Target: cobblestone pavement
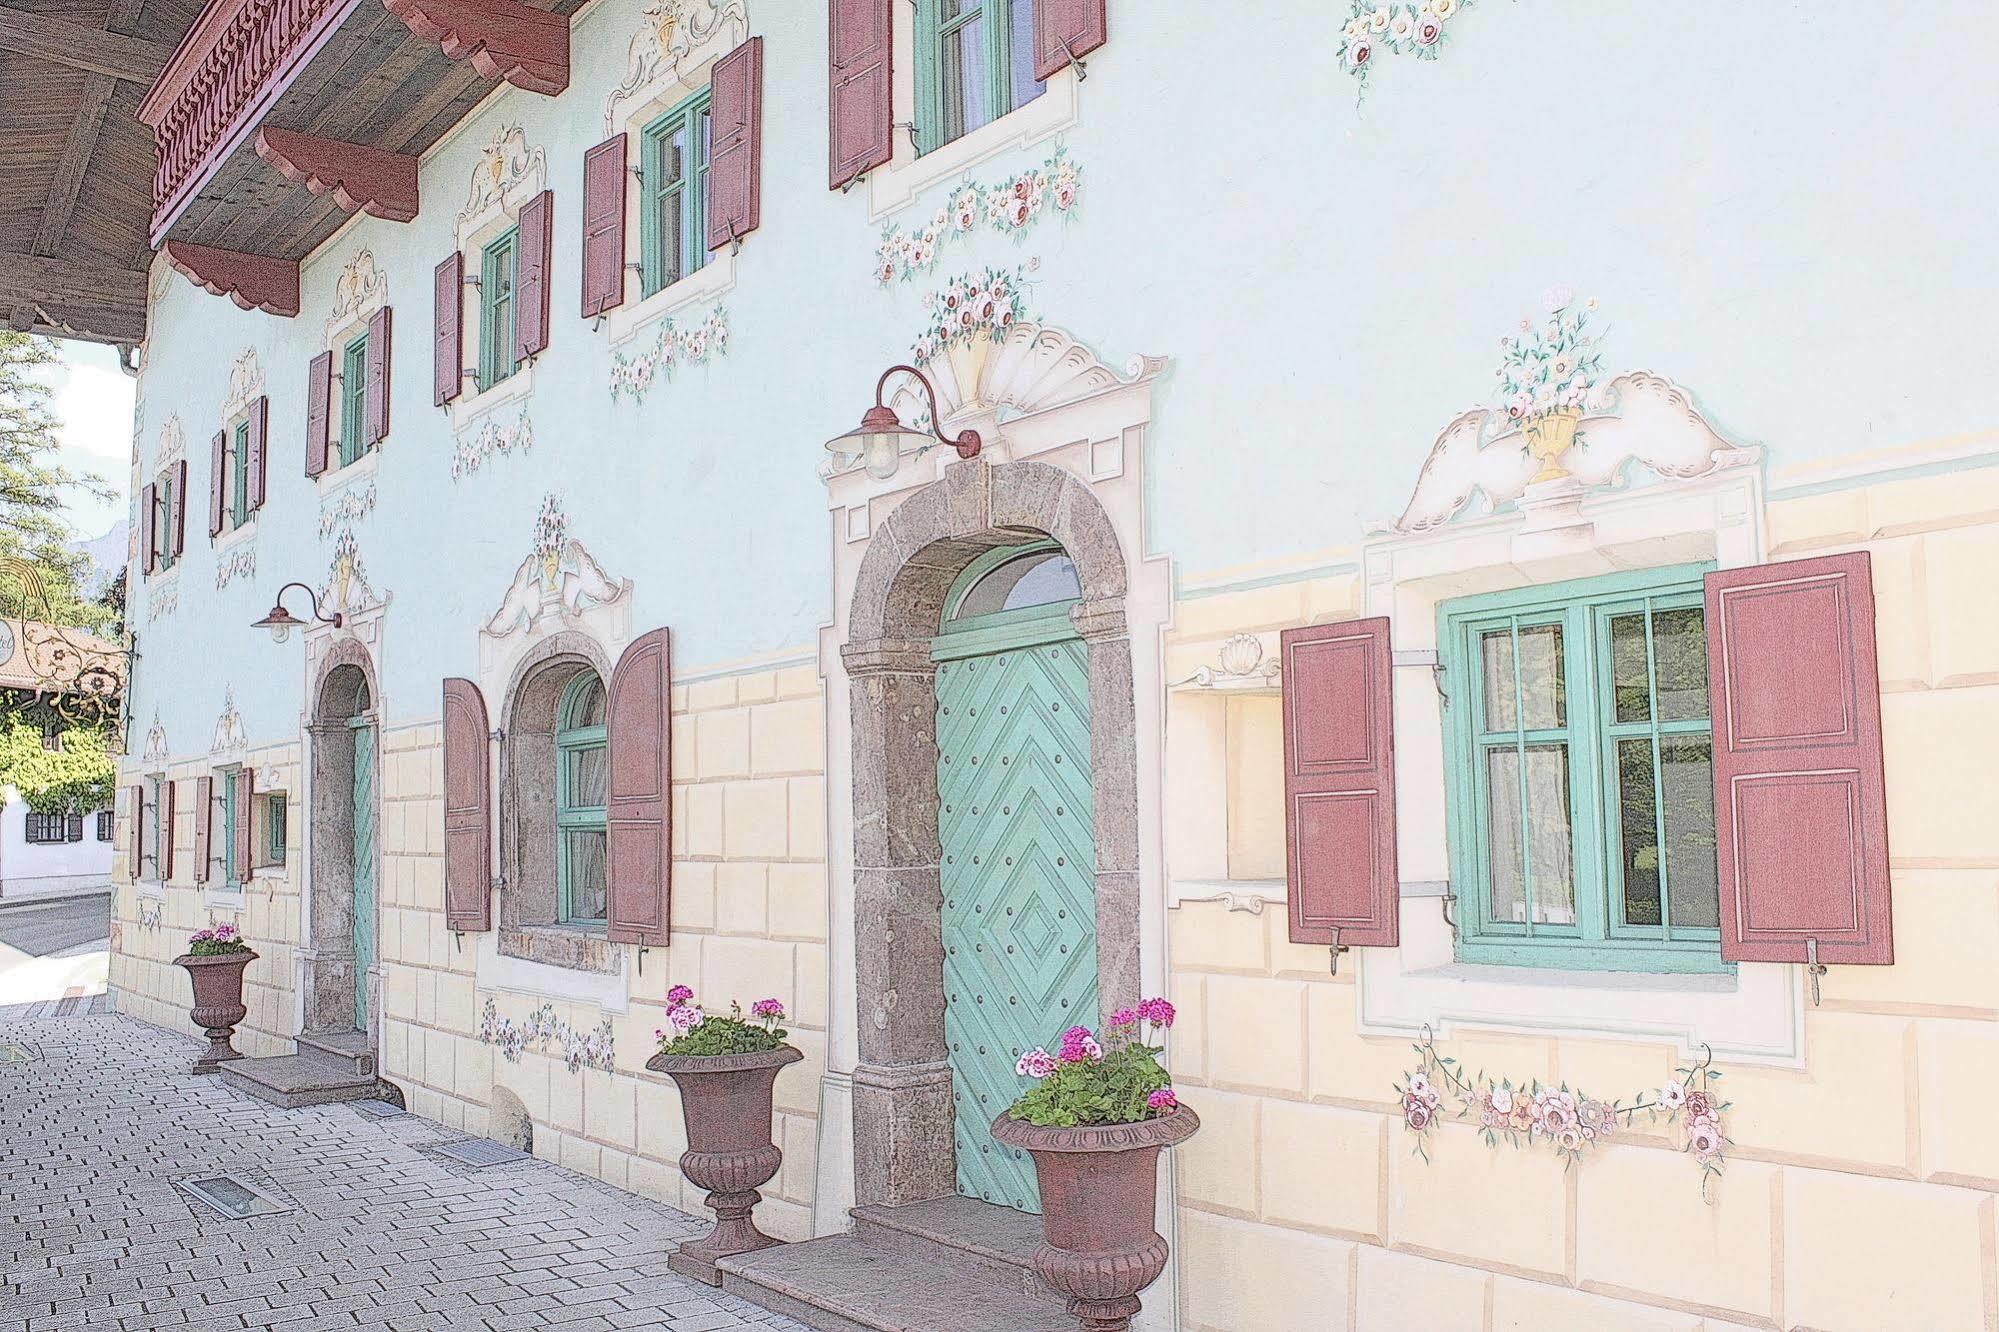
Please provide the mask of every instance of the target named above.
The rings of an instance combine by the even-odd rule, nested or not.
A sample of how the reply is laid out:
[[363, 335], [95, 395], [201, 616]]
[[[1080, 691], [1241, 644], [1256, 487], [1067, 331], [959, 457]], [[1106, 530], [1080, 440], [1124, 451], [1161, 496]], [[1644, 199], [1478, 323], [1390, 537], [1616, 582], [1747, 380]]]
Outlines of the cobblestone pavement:
[[[198, 1044], [115, 1014], [30, 1018], [0, 1010], [0, 1048], [27, 1049], [32, 1060], [0, 1064], [0, 1332], [268, 1329], [297, 1332], [358, 1328], [508, 1332], [515, 1329], [807, 1332], [796, 1323], [669, 1272], [663, 1260], [675, 1242], [704, 1228], [693, 1218], [536, 1159], [474, 1171], [425, 1150], [464, 1135], [413, 1116], [371, 1121], [349, 1104], [285, 1111], [185, 1072]], [[244, 1220], [225, 1220], [181, 1191], [175, 1181], [224, 1170], [242, 1176], [296, 1210]]]

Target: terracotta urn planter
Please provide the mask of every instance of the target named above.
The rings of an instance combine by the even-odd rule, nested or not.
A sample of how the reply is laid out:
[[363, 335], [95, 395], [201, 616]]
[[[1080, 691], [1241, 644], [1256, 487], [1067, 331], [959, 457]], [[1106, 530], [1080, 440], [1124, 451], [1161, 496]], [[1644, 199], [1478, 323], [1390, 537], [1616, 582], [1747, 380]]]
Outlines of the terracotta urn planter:
[[190, 1015], [195, 1025], [203, 1028], [211, 1044], [195, 1062], [191, 1071], [196, 1074], [216, 1073], [221, 1063], [243, 1057], [231, 1044], [236, 1025], [248, 1015], [243, 999], [245, 967], [260, 956], [255, 951], [247, 951], [201, 956], [186, 953], [173, 960], [190, 975], [193, 999]]
[[1137, 1295], [1161, 1275], [1168, 1257], [1168, 1243], [1155, 1231], [1157, 1159], [1162, 1149], [1188, 1139], [1200, 1127], [1196, 1113], [1183, 1105], [1150, 1120], [1128, 1124], [1068, 1128], [1035, 1126], [1002, 1113], [992, 1126], [993, 1137], [1003, 1144], [1027, 1151], [1035, 1162], [1043, 1211], [1044, 1242], [1036, 1253], [1036, 1270], [1049, 1285], [1069, 1297], [1068, 1309], [1086, 1332], [1126, 1332], [1142, 1304]]
[[667, 1258], [671, 1269], [716, 1287], [722, 1283], [714, 1262], [721, 1257], [766, 1248], [779, 1242], [756, 1228], [752, 1213], [761, 1196], [757, 1189], [777, 1174], [783, 1155], [772, 1139], [774, 1081], [782, 1068], [803, 1058], [799, 1050], [786, 1044], [774, 1050], [734, 1055], [692, 1056], [653, 1055], [646, 1068], [672, 1077], [679, 1089], [688, 1145], [678, 1164], [684, 1176], [708, 1192], [706, 1202], [717, 1218], [713, 1229], [703, 1239], [682, 1245]]

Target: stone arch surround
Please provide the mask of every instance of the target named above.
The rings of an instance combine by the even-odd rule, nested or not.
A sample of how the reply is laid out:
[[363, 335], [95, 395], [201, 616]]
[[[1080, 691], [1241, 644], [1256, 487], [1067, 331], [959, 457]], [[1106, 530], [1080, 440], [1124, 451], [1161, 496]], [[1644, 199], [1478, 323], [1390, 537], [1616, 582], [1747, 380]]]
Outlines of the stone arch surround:
[[[348, 723], [356, 681], [366, 684], [371, 714], [381, 716], [379, 680], [369, 653], [360, 642], [347, 638], [331, 645], [316, 667], [309, 723], [311, 778], [308, 828], [309, 910], [306, 948], [300, 953], [304, 964], [304, 1009], [302, 1030], [307, 1034], [352, 1031], [356, 985], [371, 985], [369, 1014], [379, 1014], [379, 977], [358, 975], [353, 944], [354, 884], [352, 799], [354, 741]], [[380, 840], [377, 836], [374, 882], [381, 884]]]
[[1083, 595], [1070, 616], [1087, 649], [1096, 843], [1095, 890], [1100, 1003], [1107, 1012], [1139, 998], [1139, 827], [1132, 650], [1126, 624], [1127, 560], [1109, 516], [1085, 483], [1061, 467], [1032, 460], [996, 463], [976, 459], [949, 466], [938, 480], [910, 494], [874, 533], [856, 579], [842, 659], [850, 684], [859, 1061], [853, 1074], [856, 1201], [895, 1205], [956, 1193], [951, 1081], [945, 1043], [940, 848], [937, 815], [934, 667], [929, 652], [947, 591], [958, 574], [984, 550], [1044, 537], [1058, 541], [1075, 565]]

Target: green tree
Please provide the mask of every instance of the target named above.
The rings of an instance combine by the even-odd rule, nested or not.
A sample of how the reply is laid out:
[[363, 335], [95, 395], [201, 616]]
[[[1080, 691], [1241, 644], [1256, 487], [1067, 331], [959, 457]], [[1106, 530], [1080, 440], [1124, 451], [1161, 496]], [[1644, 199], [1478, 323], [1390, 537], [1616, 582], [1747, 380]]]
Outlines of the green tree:
[[107, 750], [106, 727], [64, 726], [59, 749], [45, 747], [40, 719], [17, 712], [0, 721], [0, 786], [13, 785], [36, 814], [87, 814], [111, 806], [115, 787], [115, 764]]
[[[96, 631], [111, 630], [116, 618], [109, 608], [83, 594], [90, 567], [87, 555], [69, 546], [72, 533], [62, 514], [68, 492], [77, 491], [103, 498], [112, 494], [100, 477], [71, 471], [56, 461], [60, 440], [49, 387], [37, 372], [59, 360], [52, 340], [0, 328], [0, 554], [20, 556], [38, 567], [48, 598], [48, 617], [56, 622]], [[0, 615], [42, 619], [42, 606], [26, 604], [25, 592], [10, 579], [0, 582]]]

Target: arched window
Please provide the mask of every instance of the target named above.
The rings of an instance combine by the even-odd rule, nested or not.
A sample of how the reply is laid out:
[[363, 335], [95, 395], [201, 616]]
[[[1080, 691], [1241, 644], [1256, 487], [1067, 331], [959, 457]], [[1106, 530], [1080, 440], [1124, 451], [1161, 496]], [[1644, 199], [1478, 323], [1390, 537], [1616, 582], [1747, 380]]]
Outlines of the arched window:
[[565, 688], [557, 708], [556, 751], [556, 848], [559, 918], [564, 923], [601, 924], [606, 920], [606, 815], [608, 771], [604, 686], [595, 671], [579, 671]]
[[960, 622], [975, 621], [990, 624], [986, 617], [1021, 611], [1047, 615], [1080, 599], [1081, 593], [1078, 575], [1071, 559], [1056, 542], [1038, 542], [1031, 545], [1002, 548], [983, 555], [962, 573], [946, 601], [945, 628], [960, 627]]

